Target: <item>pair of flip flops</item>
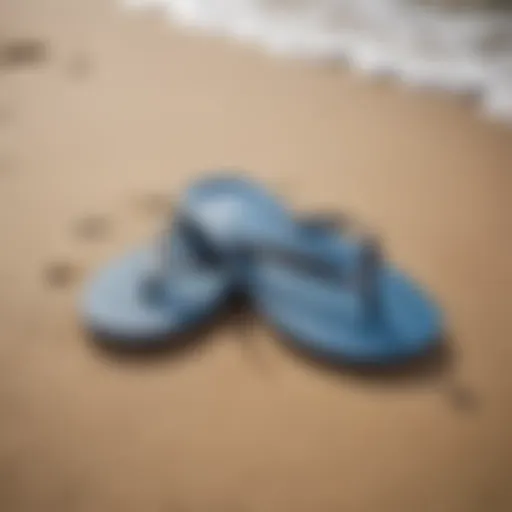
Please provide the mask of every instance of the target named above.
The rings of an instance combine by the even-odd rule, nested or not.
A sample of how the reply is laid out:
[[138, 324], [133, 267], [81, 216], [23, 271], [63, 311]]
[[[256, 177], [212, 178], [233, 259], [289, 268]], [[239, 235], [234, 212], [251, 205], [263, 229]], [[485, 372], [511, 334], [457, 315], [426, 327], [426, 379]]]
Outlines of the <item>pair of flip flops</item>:
[[88, 283], [82, 306], [82, 315], [87, 328], [108, 343], [133, 348], [155, 346], [174, 340], [214, 317], [235, 291], [243, 289], [259, 313], [299, 347], [326, 358], [355, 363], [385, 364], [405, 360], [425, 353], [440, 339], [442, 320], [437, 307], [416, 284], [384, 259], [377, 240], [365, 234], [356, 236], [321, 219], [298, 220], [274, 197], [262, 187], [248, 179], [233, 175], [222, 175], [200, 180], [186, 191], [171, 222], [156, 242], [137, 248], [107, 265]]

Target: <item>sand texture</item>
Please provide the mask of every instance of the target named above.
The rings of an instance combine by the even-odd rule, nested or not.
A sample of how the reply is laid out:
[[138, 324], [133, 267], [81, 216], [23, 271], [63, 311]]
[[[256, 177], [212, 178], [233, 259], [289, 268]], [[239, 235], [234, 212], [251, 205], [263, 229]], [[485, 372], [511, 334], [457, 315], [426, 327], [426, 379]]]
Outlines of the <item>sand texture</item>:
[[[254, 49], [174, 31], [156, 13], [128, 14], [105, 0], [5, 0], [0, 3], [0, 455], [0, 511], [5, 512], [503, 512], [512, 511], [512, 131], [480, 120], [468, 103], [446, 96], [413, 92], [385, 82], [372, 84], [338, 67], [273, 59]], [[290, 352], [262, 322], [252, 317], [221, 323], [189, 350], [153, 358], [129, 358], [105, 354], [89, 345], [80, 327], [76, 304], [84, 278], [108, 257], [153, 234], [167, 202], [204, 169], [240, 166], [281, 192], [296, 209], [349, 211], [381, 232], [389, 256], [427, 285], [445, 308], [452, 354], [390, 375], [326, 369]]]

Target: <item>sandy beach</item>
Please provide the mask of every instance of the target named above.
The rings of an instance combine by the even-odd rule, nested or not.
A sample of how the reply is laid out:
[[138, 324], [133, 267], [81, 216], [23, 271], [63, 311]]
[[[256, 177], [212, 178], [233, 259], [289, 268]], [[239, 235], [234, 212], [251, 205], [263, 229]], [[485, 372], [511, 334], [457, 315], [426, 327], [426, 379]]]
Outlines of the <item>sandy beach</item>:
[[[409, 90], [384, 81], [372, 82], [339, 66], [273, 58], [254, 48], [173, 28], [155, 12], [131, 13], [106, 0], [5, 0], [0, 3], [0, 46], [12, 41], [40, 41], [42, 45], [32, 59], [5, 59], [0, 70], [0, 504], [1, 512], [508, 512], [512, 507], [512, 237], [512, 129], [483, 120], [467, 99]], [[232, 322], [221, 323], [191, 350], [154, 359], [111, 357], [90, 346], [81, 328], [76, 305], [84, 279], [107, 258], [152, 235], [163, 220], [158, 197], [176, 198], [189, 181], [208, 169], [240, 167], [279, 191], [296, 209], [346, 211], [374, 227], [382, 235], [388, 256], [426, 285], [444, 307], [453, 354], [449, 362], [427, 364], [395, 375], [360, 374], [323, 368], [291, 353], [259, 319], [247, 318], [244, 332]]]

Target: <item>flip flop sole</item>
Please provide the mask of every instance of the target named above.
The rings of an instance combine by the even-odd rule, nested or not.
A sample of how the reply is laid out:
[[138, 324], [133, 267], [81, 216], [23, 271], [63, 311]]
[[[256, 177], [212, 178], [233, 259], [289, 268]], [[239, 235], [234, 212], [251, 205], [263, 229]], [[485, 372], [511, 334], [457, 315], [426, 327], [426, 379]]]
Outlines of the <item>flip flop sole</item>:
[[148, 278], [155, 270], [155, 248], [149, 245], [135, 250], [109, 263], [93, 277], [86, 288], [81, 307], [83, 321], [87, 329], [105, 341], [135, 347], [160, 343], [187, 331], [214, 314], [229, 295], [229, 279], [225, 272], [198, 268], [188, 268], [179, 258], [175, 258], [174, 267], [171, 256], [172, 271], [165, 281], [162, 289], [156, 294], [150, 291]]
[[395, 269], [388, 267], [382, 269], [377, 288], [379, 309], [373, 318], [366, 313], [353, 293], [343, 288], [340, 283], [313, 282], [278, 266], [264, 265], [257, 270], [253, 282], [253, 299], [259, 310], [269, 322], [280, 330], [301, 347], [324, 357], [353, 363], [386, 364], [417, 357], [428, 352], [439, 343], [442, 333], [442, 320], [439, 310], [421, 288]]

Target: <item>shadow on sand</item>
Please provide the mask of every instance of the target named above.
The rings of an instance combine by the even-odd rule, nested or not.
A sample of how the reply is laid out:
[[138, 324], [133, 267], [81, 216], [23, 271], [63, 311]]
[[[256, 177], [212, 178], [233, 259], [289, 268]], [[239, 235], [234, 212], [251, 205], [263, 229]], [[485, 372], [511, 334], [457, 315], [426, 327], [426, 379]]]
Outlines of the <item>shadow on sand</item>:
[[[458, 357], [456, 348], [450, 337], [446, 336], [437, 343], [431, 351], [415, 359], [391, 365], [354, 365], [343, 361], [322, 357], [301, 347], [290, 338], [278, 333], [276, 337], [288, 355], [295, 358], [314, 372], [328, 372], [344, 379], [355, 379], [378, 387], [410, 390], [419, 387], [429, 387], [439, 392], [453, 409], [462, 412], [471, 412], [479, 408], [479, 401], [473, 391], [467, 386], [457, 381], [456, 370]], [[238, 333], [242, 347], [251, 349], [246, 352], [246, 357], [250, 357], [252, 362], [261, 366], [261, 362], [257, 351], [251, 345], [253, 341], [251, 329], [258, 321], [247, 300], [243, 295], [236, 295], [218, 313], [192, 331], [171, 339], [157, 340], [150, 345], [130, 346], [111, 339], [103, 333], [95, 333], [89, 337], [95, 351], [118, 363], [128, 362], [138, 364], [167, 362], [172, 358], [179, 359], [188, 355], [209, 342], [216, 329], [230, 324]]]
[[428, 388], [439, 393], [450, 407], [459, 412], [474, 412], [480, 408], [481, 403], [475, 391], [468, 385], [458, 380], [457, 373], [459, 358], [458, 350], [450, 336], [446, 335], [437, 342], [430, 351], [414, 359], [395, 364], [377, 365], [362, 364], [358, 365], [330, 358], [326, 358], [305, 349], [286, 336], [280, 334], [279, 339], [287, 352], [307, 366], [313, 371], [326, 371], [342, 379], [355, 380], [383, 388], [388, 388], [407, 390], [413, 390], [419, 387]]

